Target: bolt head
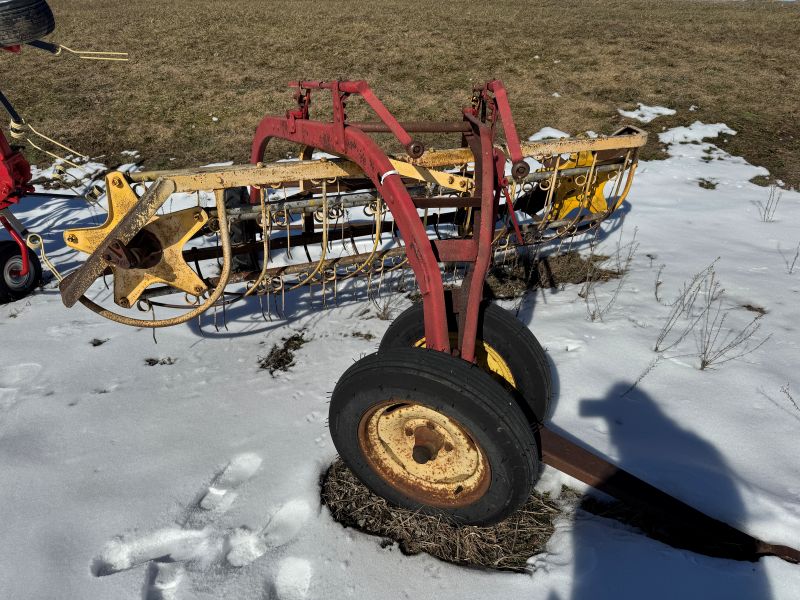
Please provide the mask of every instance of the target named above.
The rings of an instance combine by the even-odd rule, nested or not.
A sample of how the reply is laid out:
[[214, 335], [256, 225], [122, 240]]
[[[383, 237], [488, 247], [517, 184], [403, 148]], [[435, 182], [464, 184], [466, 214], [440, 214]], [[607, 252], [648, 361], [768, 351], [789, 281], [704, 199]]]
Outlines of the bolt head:
[[121, 307], [125, 308], [129, 308], [130, 304], [129, 300], [125, 297], [124, 297], [120, 299], [118, 303]]
[[114, 187], [121, 188], [123, 187], [123, 182], [121, 178], [119, 177], [115, 177], [113, 178], [112, 179], [112, 184]]

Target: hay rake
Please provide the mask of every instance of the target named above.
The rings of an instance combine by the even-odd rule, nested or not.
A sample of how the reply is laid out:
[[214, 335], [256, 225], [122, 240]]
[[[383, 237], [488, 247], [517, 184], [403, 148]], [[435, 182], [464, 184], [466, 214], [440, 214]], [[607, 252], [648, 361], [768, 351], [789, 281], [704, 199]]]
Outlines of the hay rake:
[[[474, 88], [471, 103], [454, 122], [399, 123], [363, 81], [294, 82], [296, 106], [281, 117], [266, 116], [259, 124], [252, 145], [251, 164], [217, 168], [107, 175], [108, 219], [101, 227], [66, 230], [66, 245], [88, 255], [84, 264], [59, 282], [63, 302], [68, 308], [79, 302], [104, 317], [124, 324], [157, 328], [183, 323], [210, 309], [253, 295], [271, 297], [305, 285], [335, 286], [350, 279], [412, 269], [423, 301], [402, 313], [388, 329], [377, 352], [359, 360], [339, 379], [331, 398], [329, 422], [332, 438], [342, 458], [371, 489], [400, 505], [447, 516], [463, 523], [489, 523], [507, 516], [527, 499], [542, 461], [641, 508], [683, 523], [689, 532], [708, 536], [702, 549], [713, 555], [752, 560], [767, 554], [797, 562], [798, 550], [765, 543], [703, 514], [589, 452], [545, 426], [551, 385], [546, 354], [532, 333], [507, 312], [484, 301], [485, 279], [494, 256], [597, 228], [627, 197], [646, 135], [632, 126], [605, 137], [520, 143], [504, 87], [498, 80]], [[267, 143], [275, 137], [298, 145], [293, 161], [262, 163]], [[114, 302], [123, 312], [102, 306], [85, 295], [98, 278], [111, 276]], [[161, 210], [170, 197], [211, 191], [214, 200], [170, 212]], [[427, 149], [412, 134], [459, 136], [460, 146], [445, 150]], [[359, 96], [378, 117], [375, 122], [350, 122], [346, 104]], [[311, 120], [312, 97], [325, 92], [332, 97], [332, 120]], [[131, 317], [130, 310], [149, 311], [159, 303], [183, 312], [165, 319]], [[442, 267], [463, 269], [460, 285], [445, 289]], [[388, 133], [405, 151], [389, 154], [372, 136]], [[184, 298], [184, 303], [163, 303], [154, 299], [172, 294]], [[221, 258], [219, 273], [210, 273]]]

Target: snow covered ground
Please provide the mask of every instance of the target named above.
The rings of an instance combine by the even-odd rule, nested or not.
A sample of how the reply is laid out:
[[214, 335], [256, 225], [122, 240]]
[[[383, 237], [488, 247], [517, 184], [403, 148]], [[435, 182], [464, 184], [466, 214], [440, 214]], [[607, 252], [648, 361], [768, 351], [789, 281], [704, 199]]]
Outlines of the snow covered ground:
[[[340, 293], [339, 306], [320, 311], [319, 291], [291, 296], [288, 320], [263, 321], [256, 301], [229, 309], [226, 328], [215, 330], [211, 318], [156, 333], [109, 323], [80, 307], [65, 310], [53, 283], [26, 300], [0, 307], [0, 335], [5, 353], [0, 373], [0, 597], [11, 599], [147, 599], [504, 598], [579, 600], [602, 598], [797, 598], [800, 594], [800, 568], [771, 557], [754, 564], [714, 559], [667, 547], [615, 522], [580, 512], [560, 521], [545, 553], [532, 558], [528, 575], [458, 568], [424, 555], [409, 557], [371, 537], [339, 526], [319, 503], [319, 477], [336, 455], [325, 426], [328, 394], [338, 376], [359, 356], [374, 351], [389, 322], [376, 318], [362, 286]], [[771, 542], [800, 546], [800, 467], [797, 460], [800, 404], [800, 264], [789, 268], [800, 238], [800, 193], [784, 191], [773, 222], [761, 222], [756, 201], [767, 202], [768, 190], [747, 181], [765, 172], [707, 142], [677, 143], [711, 131], [698, 124], [672, 132], [667, 160], [641, 163], [623, 220], [601, 240], [597, 253], [626, 256], [633, 238], [639, 245], [616, 299], [599, 320], [588, 319], [589, 312], [606, 307], [619, 282], [599, 283], [586, 306], [577, 286], [531, 292], [519, 302], [505, 302], [540, 338], [554, 364], [555, 394], [551, 425], [700, 509]], [[700, 371], [694, 332], [659, 357], [653, 349], [681, 286], [716, 260], [714, 271], [723, 288], [724, 329], [741, 330], [756, 314], [744, 306], [767, 311], [749, 345], [770, 339], [744, 358]], [[56, 250], [62, 229], [103, 219], [75, 201], [30, 199], [15, 211], [32, 230], [44, 231], [48, 250]], [[296, 367], [272, 377], [256, 364], [281, 338], [302, 330], [309, 341], [297, 353]], [[51, 252], [61, 269], [75, 268], [79, 258], [65, 252]], [[566, 478], [549, 469], [539, 486], [555, 490]], [[676, 325], [667, 343], [686, 325], [685, 318]], [[164, 364], [146, 365], [147, 358], [164, 359]], [[375, 335], [370, 342], [352, 332]], [[150, 562], [168, 555], [174, 562]]]

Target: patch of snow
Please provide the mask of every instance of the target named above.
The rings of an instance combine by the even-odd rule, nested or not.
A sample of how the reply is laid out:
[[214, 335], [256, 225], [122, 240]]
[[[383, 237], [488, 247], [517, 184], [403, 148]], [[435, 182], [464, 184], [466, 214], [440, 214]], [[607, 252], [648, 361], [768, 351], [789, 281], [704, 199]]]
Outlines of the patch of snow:
[[141, 167], [135, 163], [125, 163], [121, 165], [115, 170], [125, 173], [130, 173], [140, 171]]
[[705, 139], [718, 137], [722, 133], [733, 135], [738, 133], [723, 123], [709, 124], [705, 124], [699, 121], [696, 121], [689, 126], [682, 126], [673, 128], [658, 134], [660, 143], [669, 144], [699, 142]]
[[638, 103], [638, 109], [629, 111], [618, 109], [618, 113], [624, 117], [634, 119], [644, 123], [648, 123], [660, 116], [672, 115], [676, 114], [676, 110], [660, 106], [649, 106], [642, 103]]
[[557, 129], [550, 127], [544, 127], [537, 132], [527, 138], [530, 141], [538, 141], [548, 139], [552, 139], [567, 138], [571, 136], [569, 134]]
[[226, 556], [227, 563], [235, 567], [242, 567], [250, 564], [267, 553], [268, 548], [262, 537], [257, 532], [253, 532], [245, 528], [238, 528], [230, 537], [228, 541], [231, 548]]
[[588, 130], [585, 132], [588, 137], [593, 139], [599, 137], [599, 136], [595, 131], [591, 130]]
[[311, 581], [313, 570], [310, 562], [304, 558], [296, 557], [287, 557], [281, 561], [274, 583], [274, 589], [276, 597], [280, 600], [306, 600]]
[[264, 530], [264, 538], [270, 547], [277, 547], [282, 546], [294, 539], [314, 512], [309, 503], [302, 499], [295, 499], [283, 505], [273, 516]]
[[559, 92], [554, 92], [553, 94], [552, 92], [552, 97], [559, 98], [561, 97], [561, 94], [557, 93]]

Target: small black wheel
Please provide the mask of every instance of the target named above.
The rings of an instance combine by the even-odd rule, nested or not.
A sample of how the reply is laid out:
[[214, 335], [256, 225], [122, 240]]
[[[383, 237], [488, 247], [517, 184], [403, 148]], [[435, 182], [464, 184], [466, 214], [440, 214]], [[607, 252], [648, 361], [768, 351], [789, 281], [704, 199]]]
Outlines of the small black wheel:
[[52, 32], [55, 28], [55, 23], [52, 11], [45, 0], [0, 0], [0, 47], [22, 44], [37, 40]]
[[19, 275], [22, 265], [22, 256], [18, 245], [14, 242], [0, 242], [0, 302], [7, 302], [21, 299], [25, 297], [41, 284], [42, 272], [40, 263], [36, 255], [28, 248], [29, 268], [28, 274], [23, 277]]
[[[478, 325], [478, 343], [476, 349], [477, 364], [514, 393], [523, 412], [531, 424], [541, 423], [548, 414], [552, 383], [550, 367], [544, 350], [532, 332], [509, 312], [494, 304], [487, 304], [482, 307]], [[379, 351], [404, 347], [424, 347], [425, 339], [422, 303], [417, 303], [408, 308], [393, 321], [381, 340]], [[449, 327], [453, 344], [457, 340], [457, 327], [454, 315], [449, 316]]]
[[538, 454], [534, 435], [517, 404], [504, 388], [478, 367], [444, 353], [418, 348], [398, 348], [369, 355], [353, 364], [338, 381], [331, 398], [329, 420], [331, 436], [342, 459], [371, 490], [398, 505], [412, 510], [442, 515], [465, 524], [489, 524], [502, 519], [521, 506], [528, 498], [538, 473]]

